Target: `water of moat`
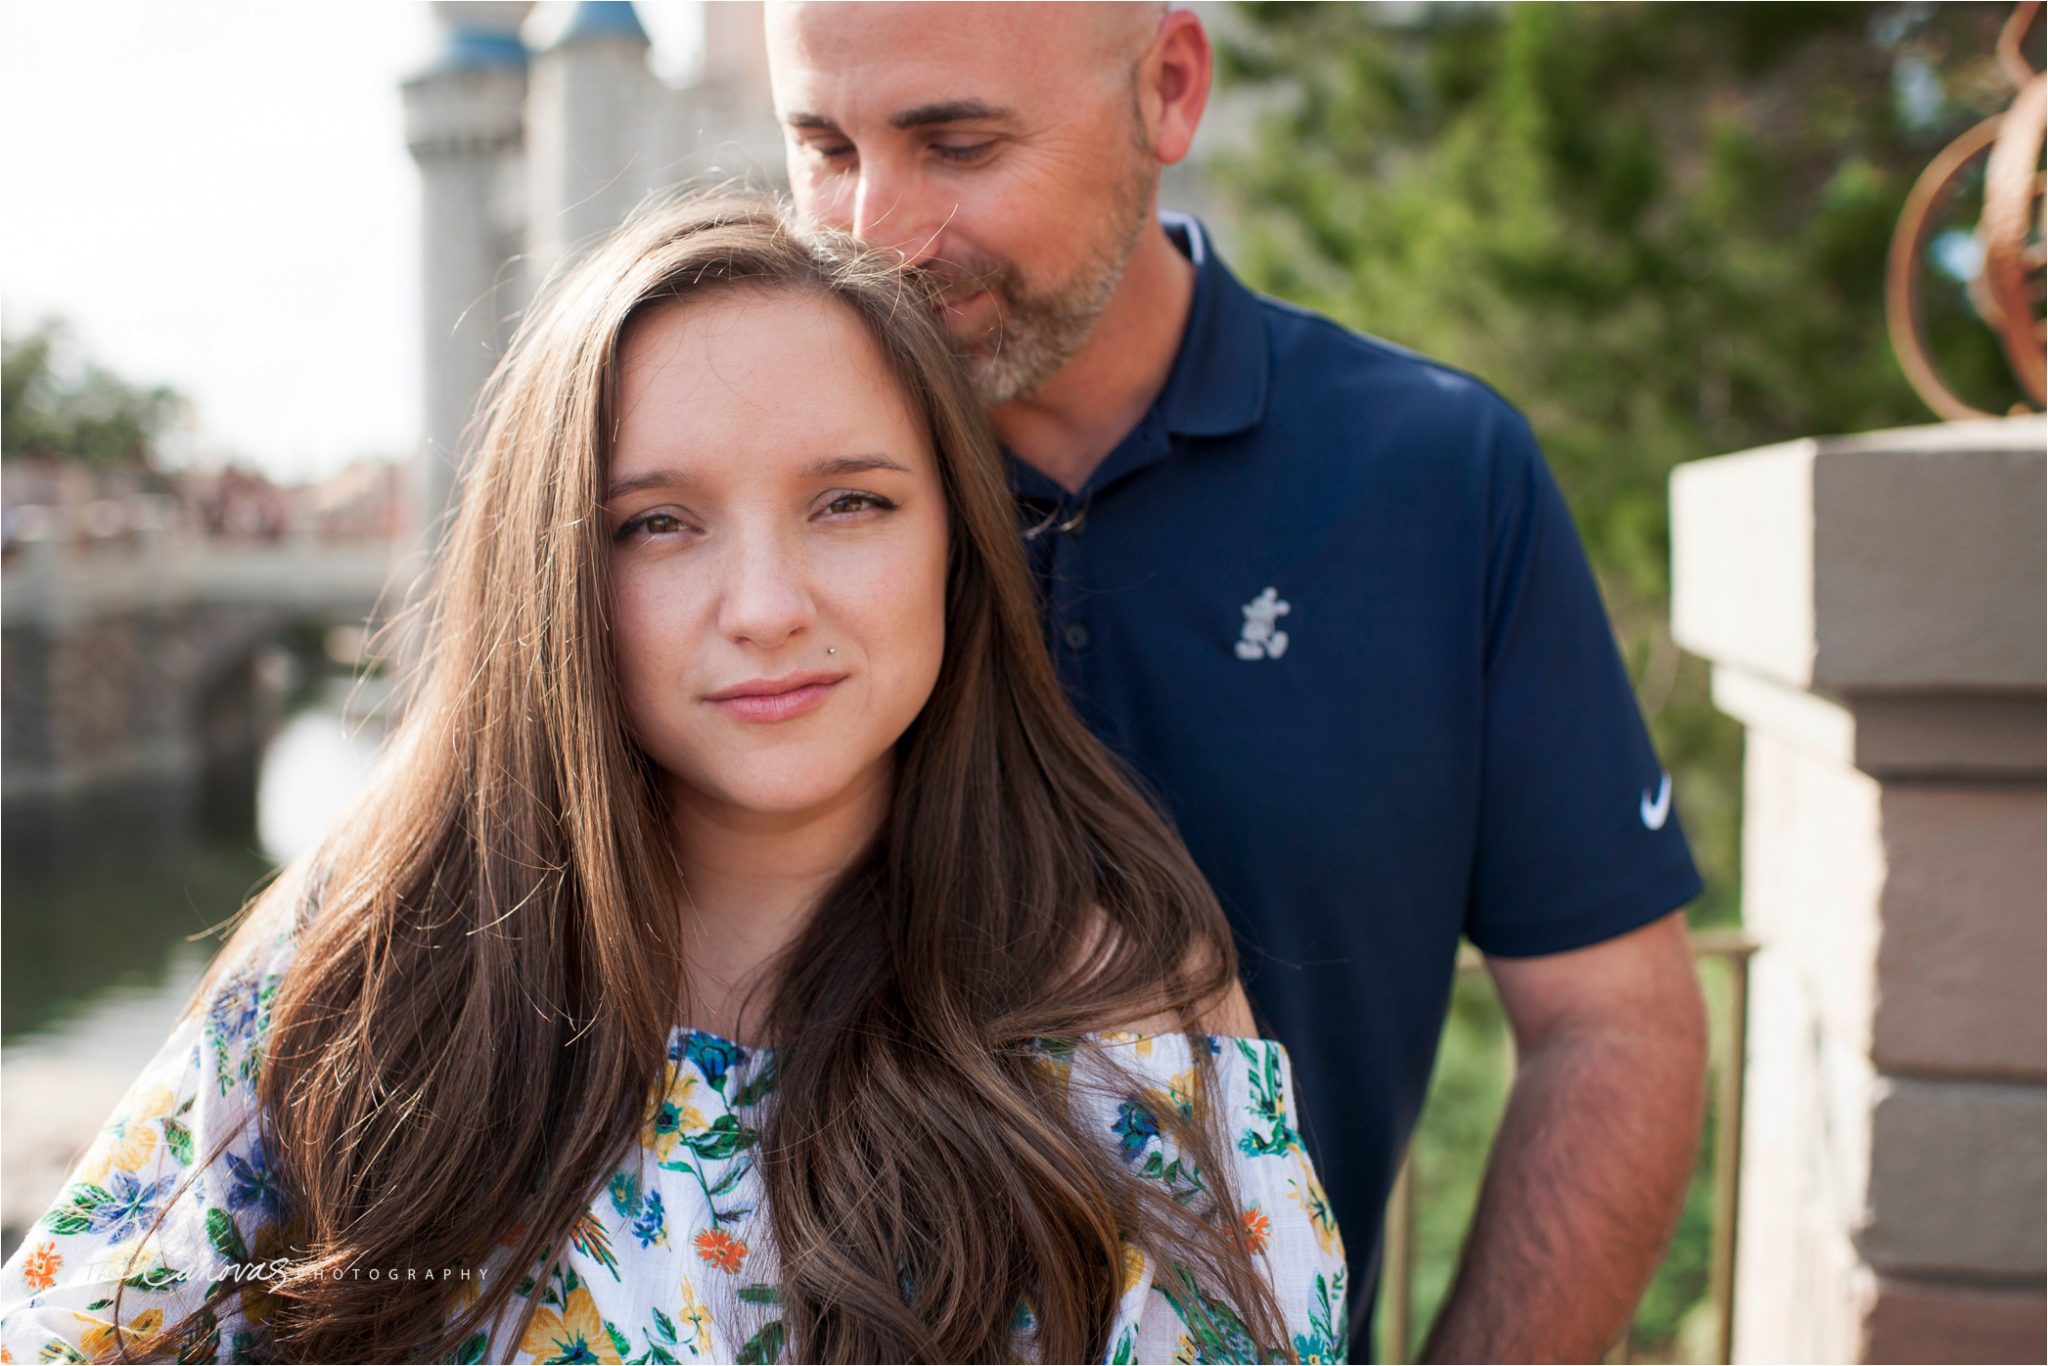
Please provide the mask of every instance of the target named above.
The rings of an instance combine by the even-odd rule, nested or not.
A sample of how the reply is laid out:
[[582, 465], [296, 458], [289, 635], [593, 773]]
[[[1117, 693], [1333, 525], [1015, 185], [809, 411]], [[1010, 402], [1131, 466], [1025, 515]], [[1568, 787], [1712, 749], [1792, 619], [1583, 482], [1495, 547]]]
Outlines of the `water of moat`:
[[348, 681], [336, 678], [307, 690], [257, 754], [176, 784], [153, 782], [65, 801], [10, 801], [0, 825], [0, 1072], [16, 1105], [45, 1103], [11, 1084], [17, 1079], [51, 1078], [103, 1078], [138, 1071], [163, 1041], [220, 940], [202, 933], [233, 913], [273, 867], [310, 847], [362, 786], [382, 731], [345, 713]]

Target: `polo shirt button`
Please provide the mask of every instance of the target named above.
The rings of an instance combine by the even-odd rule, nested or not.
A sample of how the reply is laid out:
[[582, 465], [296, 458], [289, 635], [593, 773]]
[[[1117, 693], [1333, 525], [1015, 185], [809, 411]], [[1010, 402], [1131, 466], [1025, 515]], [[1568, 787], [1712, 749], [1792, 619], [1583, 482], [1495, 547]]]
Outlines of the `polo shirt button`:
[[1064, 632], [1064, 638], [1069, 647], [1076, 651], [1086, 650], [1092, 638], [1087, 627], [1079, 622], [1067, 625]]

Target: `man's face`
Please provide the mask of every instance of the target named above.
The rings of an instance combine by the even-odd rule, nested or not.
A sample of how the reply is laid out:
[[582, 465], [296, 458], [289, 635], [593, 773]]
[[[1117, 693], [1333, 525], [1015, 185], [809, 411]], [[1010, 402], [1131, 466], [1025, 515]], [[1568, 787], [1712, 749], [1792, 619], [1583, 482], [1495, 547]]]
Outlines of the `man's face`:
[[927, 270], [942, 291], [944, 321], [965, 355], [982, 402], [997, 407], [1039, 388], [1079, 350], [1114, 293], [1153, 210], [1160, 166], [1143, 133], [1135, 75], [1160, 11], [1151, 5], [1055, 4], [821, 4], [770, 4], [766, 30], [775, 100], [787, 137], [789, 175], [799, 212]]

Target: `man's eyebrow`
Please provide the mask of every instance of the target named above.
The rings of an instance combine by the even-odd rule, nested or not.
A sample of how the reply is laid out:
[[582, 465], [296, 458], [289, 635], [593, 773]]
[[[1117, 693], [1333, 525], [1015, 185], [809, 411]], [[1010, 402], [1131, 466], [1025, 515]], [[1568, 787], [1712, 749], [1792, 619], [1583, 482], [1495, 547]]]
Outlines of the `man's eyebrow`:
[[[966, 98], [933, 102], [900, 111], [890, 116], [887, 122], [892, 129], [901, 130], [967, 121], [997, 122], [1011, 119], [1012, 112], [977, 99]], [[821, 114], [807, 111], [792, 111], [783, 120], [790, 128], [840, 132], [835, 121]]]
[[[886, 470], [907, 474], [911, 472], [903, 463], [881, 453], [862, 453], [822, 457], [800, 471], [803, 478], [824, 478]], [[606, 490], [605, 502], [610, 503], [631, 494], [654, 488], [691, 486], [696, 482], [691, 475], [675, 469], [658, 469], [631, 478], [613, 482]]]
[[900, 111], [890, 116], [888, 122], [891, 127], [898, 130], [964, 121], [1001, 121], [1011, 118], [1011, 110], [990, 105], [980, 100], [970, 98], [935, 102]]

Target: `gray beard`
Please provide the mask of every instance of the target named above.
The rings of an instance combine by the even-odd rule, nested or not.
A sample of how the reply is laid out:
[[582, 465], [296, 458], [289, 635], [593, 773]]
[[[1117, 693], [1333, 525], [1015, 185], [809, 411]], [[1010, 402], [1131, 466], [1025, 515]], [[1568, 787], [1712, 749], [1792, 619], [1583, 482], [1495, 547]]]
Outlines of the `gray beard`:
[[1143, 234], [1152, 221], [1151, 206], [1156, 177], [1143, 177], [1130, 186], [1134, 192], [1118, 205], [1115, 235], [1098, 240], [1080, 272], [1053, 289], [1037, 295], [1020, 294], [1009, 271], [989, 283], [999, 320], [974, 344], [961, 343], [973, 390], [984, 407], [999, 407], [1031, 394], [1052, 378], [1081, 350], [1117, 292]]

